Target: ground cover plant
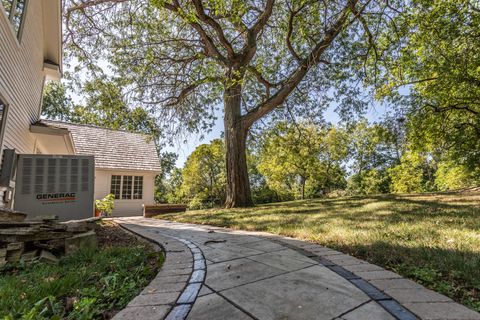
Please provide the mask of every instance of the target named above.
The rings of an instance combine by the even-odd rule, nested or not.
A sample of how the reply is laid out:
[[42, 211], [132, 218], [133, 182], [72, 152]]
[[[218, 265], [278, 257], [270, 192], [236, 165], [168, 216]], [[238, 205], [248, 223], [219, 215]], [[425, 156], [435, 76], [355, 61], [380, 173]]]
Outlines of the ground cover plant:
[[363, 196], [305, 200], [277, 203], [242, 209], [216, 209], [189, 211], [185, 213], [164, 215], [158, 218], [178, 221], [227, 227], [245, 230], [265, 231], [315, 242], [355, 256], [399, 273], [451, 298], [475, 310], [480, 311], [480, 191], [465, 191], [462, 192]]
[[156, 274], [162, 263], [163, 257], [160, 253], [156, 253], [150, 245], [136, 240], [133, 236], [124, 232], [117, 226], [111, 222], [104, 222], [98, 231], [99, 246], [98, 250], [84, 250], [67, 257], [62, 258], [58, 264], [52, 264], [37, 262], [30, 264], [7, 265], [0, 273], [0, 319], [33, 319], [37, 320], [50, 319], [109, 319], [118, 311], [126, 306]]

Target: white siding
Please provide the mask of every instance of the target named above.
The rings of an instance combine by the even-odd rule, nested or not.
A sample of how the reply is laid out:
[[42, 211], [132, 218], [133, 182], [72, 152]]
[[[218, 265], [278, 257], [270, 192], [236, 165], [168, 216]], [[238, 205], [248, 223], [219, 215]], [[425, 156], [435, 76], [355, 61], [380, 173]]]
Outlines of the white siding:
[[0, 5], [0, 96], [9, 107], [3, 141], [3, 148], [14, 148], [20, 153], [32, 153], [34, 149], [35, 139], [29, 131], [29, 125], [38, 120], [41, 106], [42, 89], [44, 84], [43, 63], [43, 43], [44, 39], [43, 28], [43, 1], [31, 0], [28, 4], [25, 17], [23, 31], [19, 42], [16, 37], [2, 7]]
[[136, 200], [132, 199], [126, 200], [115, 200], [115, 208], [113, 212], [113, 216], [137, 216], [143, 214], [143, 204], [149, 205], [154, 203], [154, 185], [156, 173], [154, 173], [147, 171], [119, 171], [95, 169], [95, 199], [101, 199], [111, 192], [110, 191], [111, 175], [122, 175], [143, 176], [143, 199]]

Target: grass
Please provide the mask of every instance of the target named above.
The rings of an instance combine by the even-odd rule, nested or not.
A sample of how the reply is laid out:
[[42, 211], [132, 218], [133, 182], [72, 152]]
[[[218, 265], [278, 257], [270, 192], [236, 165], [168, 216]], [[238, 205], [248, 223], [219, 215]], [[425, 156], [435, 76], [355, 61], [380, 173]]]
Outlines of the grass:
[[163, 215], [158, 218], [178, 221], [227, 227], [245, 230], [265, 231], [315, 242], [361, 258], [399, 273], [480, 312], [480, 191], [473, 192], [402, 195], [384, 195], [296, 201], [264, 205], [246, 209], [217, 209], [190, 211], [183, 213]]
[[[39, 263], [11, 265], [0, 271], [0, 319], [110, 319], [115, 312], [125, 307], [155, 275], [163, 260], [163, 256], [157, 253], [149, 245], [136, 241], [132, 236], [133, 240], [127, 247], [123, 243], [117, 244], [110, 242], [103, 243], [98, 250], [84, 250], [67, 257], [62, 258], [58, 264]], [[123, 230], [116, 230], [116, 237]], [[107, 238], [113, 234], [110, 230]], [[125, 233], [126, 239], [131, 236]]]

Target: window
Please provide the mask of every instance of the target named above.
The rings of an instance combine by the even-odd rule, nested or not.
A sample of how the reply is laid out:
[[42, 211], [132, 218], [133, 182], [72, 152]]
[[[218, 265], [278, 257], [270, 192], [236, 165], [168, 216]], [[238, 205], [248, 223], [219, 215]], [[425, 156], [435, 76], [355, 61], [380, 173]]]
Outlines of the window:
[[[7, 113], [8, 109], [7, 105], [3, 102], [2, 101], [1, 97], [0, 100], [0, 157], [3, 152], [3, 136], [6, 124]], [[0, 166], [1, 168], [1, 164]]]
[[132, 176], [123, 176], [122, 187], [122, 199], [131, 199], [132, 197]]
[[143, 176], [135, 176], [134, 180], [133, 199], [142, 199], [143, 193]]
[[115, 199], [120, 199], [121, 189], [121, 176], [119, 175], [112, 175], [111, 182], [111, 189], [110, 193], [114, 195]]
[[6, 108], [7, 108], [5, 104], [0, 100], [0, 133], [3, 132], [3, 127], [5, 126], [4, 122], [5, 124], [4, 120], [6, 112]]
[[18, 38], [20, 35], [22, 26], [25, 14], [26, 5], [28, 0], [1, 0], [3, 6], [5, 10], [7, 16]]
[[124, 200], [133, 199], [143, 199], [143, 176], [130, 176], [112, 175], [111, 182], [111, 193], [114, 195], [115, 199], [120, 199]]

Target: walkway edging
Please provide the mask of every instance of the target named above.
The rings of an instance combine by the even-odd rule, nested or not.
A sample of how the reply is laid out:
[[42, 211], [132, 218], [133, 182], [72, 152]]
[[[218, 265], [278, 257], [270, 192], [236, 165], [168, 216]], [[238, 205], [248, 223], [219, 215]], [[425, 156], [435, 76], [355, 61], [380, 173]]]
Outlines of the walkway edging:
[[[126, 231], [155, 244], [161, 248], [165, 255], [165, 262], [157, 275], [143, 291], [129, 303], [126, 308], [120, 311], [112, 320], [120, 320], [138, 318], [144, 317], [150, 319], [185, 320], [198, 296], [206, 277], [206, 262], [202, 251], [193, 243], [187, 240], [156, 232], [155, 236], [164, 238], [165, 240], [170, 239], [175, 241], [173, 244], [169, 241], [163, 241], [163, 243], [134, 230], [120, 222], [116, 221], [119, 226]], [[190, 268], [177, 268], [177, 266], [184, 267], [184, 259], [178, 260], [174, 263], [175, 255], [180, 254], [182, 259], [184, 256], [182, 250], [178, 250], [179, 244], [183, 245], [189, 251], [190, 255], [189, 260]], [[148, 305], [139, 305], [138, 300], [145, 300], [144, 297], [150, 295], [164, 295], [160, 297], [154, 296], [162, 303], [157, 303], [150, 301], [147, 302]], [[171, 282], [167, 278], [175, 277], [177, 273], [181, 277], [187, 272], [182, 269], [188, 270], [188, 280]], [[172, 287], [172, 283], [175, 290], [181, 287], [181, 290], [170, 292], [166, 288], [164, 292], [156, 293], [156, 289], [151, 287], [159, 287], [162, 291], [162, 284]], [[180, 274], [176, 271], [180, 270]]]

